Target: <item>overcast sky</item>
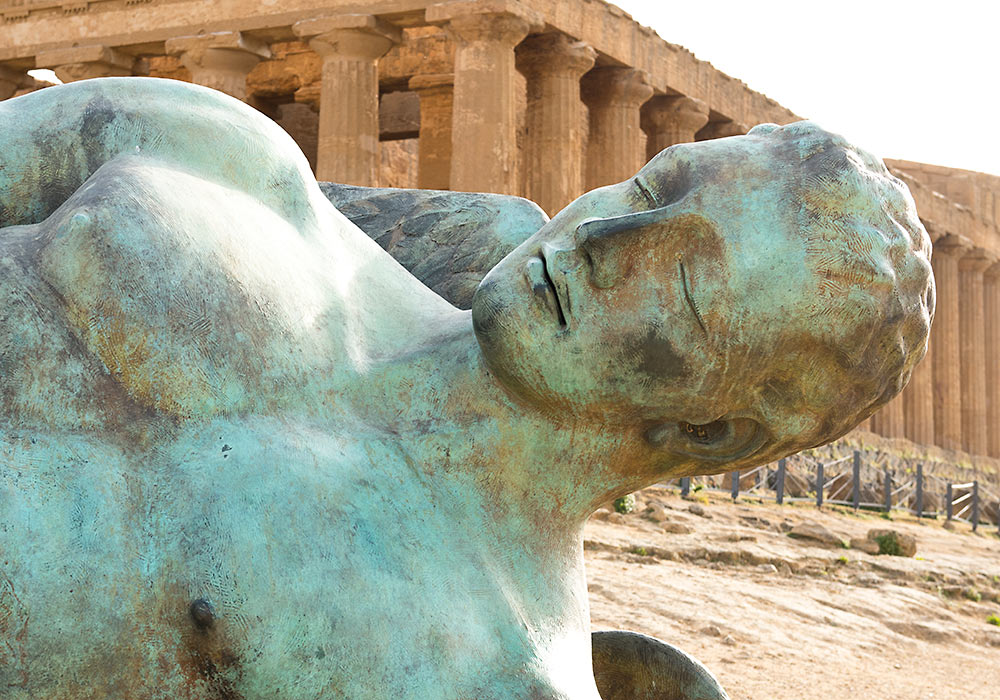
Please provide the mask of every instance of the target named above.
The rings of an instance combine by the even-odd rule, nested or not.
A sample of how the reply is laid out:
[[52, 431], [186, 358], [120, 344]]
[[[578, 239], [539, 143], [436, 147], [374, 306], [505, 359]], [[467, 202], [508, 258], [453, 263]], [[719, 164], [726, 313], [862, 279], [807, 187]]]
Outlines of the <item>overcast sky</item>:
[[773, 0], [755, 1], [711, 0], [612, 0], [641, 23], [653, 27], [664, 40], [686, 47], [699, 58], [774, 99], [804, 118], [810, 118], [881, 156], [919, 161], [1000, 175], [1000, 2], [996, 0], [909, 0]]

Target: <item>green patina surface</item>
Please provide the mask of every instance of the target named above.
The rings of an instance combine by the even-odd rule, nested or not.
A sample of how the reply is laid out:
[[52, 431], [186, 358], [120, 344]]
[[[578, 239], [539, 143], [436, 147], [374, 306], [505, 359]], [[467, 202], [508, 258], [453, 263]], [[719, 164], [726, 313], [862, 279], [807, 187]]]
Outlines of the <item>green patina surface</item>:
[[[586, 194], [544, 225], [485, 275], [467, 312], [456, 309], [411, 275], [329, 203], [293, 142], [266, 117], [219, 93], [165, 80], [107, 79], [54, 88], [0, 103], [0, 683], [6, 698], [567, 698], [596, 700], [581, 542], [582, 523], [596, 506], [665, 477], [718, 472], [765, 462], [843, 434], [899, 391], [924, 350], [934, 302], [927, 240], [906, 189], [876, 159], [809, 123], [758, 127], [748, 136], [668, 148], [628, 181]], [[499, 231], [526, 228], [513, 206], [490, 219]], [[459, 237], [436, 228], [464, 265]], [[707, 681], [698, 669], [684, 673], [703, 690]]]

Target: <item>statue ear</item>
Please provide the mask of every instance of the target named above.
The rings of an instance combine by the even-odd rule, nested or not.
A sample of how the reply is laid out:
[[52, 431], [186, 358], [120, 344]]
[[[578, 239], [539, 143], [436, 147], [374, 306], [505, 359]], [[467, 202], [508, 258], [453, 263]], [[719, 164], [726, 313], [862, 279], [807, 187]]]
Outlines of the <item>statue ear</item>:
[[722, 463], [733, 462], [749, 456], [758, 451], [768, 441], [767, 433], [758, 422], [748, 418], [736, 418], [727, 419], [724, 418], [702, 425], [685, 422], [669, 422], [656, 425], [646, 431], [646, 439], [653, 447], [675, 454], [683, 455], [710, 462]]

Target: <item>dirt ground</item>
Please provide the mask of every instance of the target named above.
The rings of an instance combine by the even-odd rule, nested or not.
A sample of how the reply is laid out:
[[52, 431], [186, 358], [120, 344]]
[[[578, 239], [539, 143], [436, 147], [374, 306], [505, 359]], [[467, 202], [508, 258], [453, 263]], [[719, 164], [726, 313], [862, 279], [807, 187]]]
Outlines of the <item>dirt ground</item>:
[[[686, 500], [666, 489], [650, 489], [640, 493], [636, 513], [622, 516], [601, 511], [587, 524], [585, 544], [593, 629], [628, 629], [655, 636], [693, 654], [710, 668], [734, 700], [994, 700], [1000, 688], [1000, 627], [987, 623], [989, 615], [1000, 615], [1000, 541], [993, 526], [977, 534], [960, 524], [951, 532], [935, 521], [925, 522], [894, 514], [892, 523], [879, 516], [839, 508], [734, 502], [718, 495]], [[864, 536], [872, 528], [892, 528], [917, 537], [916, 558], [882, 556], [790, 538], [787, 529], [807, 521], [816, 522], [846, 540]]]

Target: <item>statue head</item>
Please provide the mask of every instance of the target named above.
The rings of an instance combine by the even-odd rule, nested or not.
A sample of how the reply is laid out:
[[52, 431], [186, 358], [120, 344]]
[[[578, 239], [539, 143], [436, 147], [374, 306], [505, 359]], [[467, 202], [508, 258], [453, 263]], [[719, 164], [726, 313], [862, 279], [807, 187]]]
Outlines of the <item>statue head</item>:
[[550, 414], [594, 421], [635, 437], [689, 465], [686, 472], [710, 472], [770, 460], [839, 437], [899, 393], [925, 349], [935, 303], [929, 241], [905, 184], [890, 174], [879, 159], [806, 121], [786, 126], [760, 125], [744, 136], [673, 146], [654, 157], [632, 179], [582, 195], [497, 265], [482, 282], [472, 303], [475, 329], [487, 365], [508, 390], [523, 400]]

